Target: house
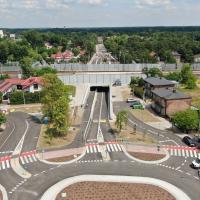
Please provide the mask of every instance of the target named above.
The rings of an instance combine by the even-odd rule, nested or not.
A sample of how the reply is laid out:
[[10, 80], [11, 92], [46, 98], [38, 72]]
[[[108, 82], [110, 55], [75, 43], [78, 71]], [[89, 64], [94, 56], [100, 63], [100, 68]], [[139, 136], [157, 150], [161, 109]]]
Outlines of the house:
[[42, 90], [42, 87], [43, 83], [41, 77], [31, 77], [27, 79], [12, 78], [3, 80], [0, 83], [0, 91], [3, 95], [3, 97], [5, 97], [10, 93], [19, 90], [24, 90], [22, 91], [32, 93], [37, 92]]
[[45, 44], [44, 44], [47, 50], [48, 49], [52, 49], [53, 48], [53, 44], [52, 46], [49, 42], [45, 42]]
[[173, 89], [174, 88], [176, 84], [171, 81], [164, 79], [166, 78], [156, 77], [148, 77], [150, 78], [146, 78], [144, 81], [145, 96], [151, 98], [152, 98], [152, 91], [156, 89], [165, 88], [169, 88]]
[[170, 117], [177, 112], [185, 110], [191, 107], [192, 98], [189, 96], [183, 93], [176, 90], [177, 89], [173, 89], [159, 88], [161, 89], [156, 89], [152, 91], [152, 98], [153, 102], [151, 106], [156, 112], [162, 116], [166, 116]]
[[3, 30], [0, 30], [0, 38], [3, 38], [4, 36]]
[[63, 53], [59, 52], [55, 54], [53, 54], [52, 53], [51, 58], [54, 58], [58, 63], [63, 60], [66, 61], [67, 61], [71, 60], [74, 56], [73, 52], [69, 50], [67, 50]]
[[15, 40], [16, 36], [15, 34], [10, 34], [10, 39]]
[[195, 56], [194, 54], [194, 63], [200, 63], [200, 54], [196, 54]]
[[181, 53], [180, 55], [177, 51], [173, 51], [171, 54], [174, 58], [175, 59], [177, 64], [181, 63]]

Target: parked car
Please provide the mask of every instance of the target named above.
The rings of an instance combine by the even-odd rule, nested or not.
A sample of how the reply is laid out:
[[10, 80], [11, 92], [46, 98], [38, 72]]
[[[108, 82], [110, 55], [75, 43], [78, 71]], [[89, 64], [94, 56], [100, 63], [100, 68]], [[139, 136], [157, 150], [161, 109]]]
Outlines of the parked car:
[[197, 169], [200, 168], [200, 159], [198, 158], [192, 161], [192, 167]]
[[193, 139], [188, 136], [185, 136], [182, 140], [184, 143], [191, 147], [195, 147], [196, 145], [195, 141], [193, 141]]
[[135, 109], [144, 109], [144, 106], [139, 102], [135, 102], [132, 104], [132, 108]]
[[114, 82], [113, 86], [121, 86], [122, 84], [120, 79], [118, 79]]
[[131, 103], [138, 102], [140, 101], [133, 98], [128, 98], [127, 101], [127, 103]]

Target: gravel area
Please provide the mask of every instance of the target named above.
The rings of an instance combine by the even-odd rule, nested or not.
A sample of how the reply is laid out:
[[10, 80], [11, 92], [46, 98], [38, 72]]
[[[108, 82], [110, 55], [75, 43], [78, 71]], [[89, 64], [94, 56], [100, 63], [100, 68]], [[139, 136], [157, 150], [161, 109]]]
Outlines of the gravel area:
[[146, 153], [136, 152], [128, 152], [129, 154], [138, 159], [146, 161], [153, 161], [160, 160], [166, 156], [167, 155], [159, 154]]
[[56, 200], [69, 200], [67, 199], [74, 200], [175, 200], [175, 198], [169, 193], [161, 188], [152, 185], [142, 184], [117, 183], [112, 183], [92, 182], [84, 182], [80, 183], [77, 183], [68, 187], [61, 192], [57, 197]]

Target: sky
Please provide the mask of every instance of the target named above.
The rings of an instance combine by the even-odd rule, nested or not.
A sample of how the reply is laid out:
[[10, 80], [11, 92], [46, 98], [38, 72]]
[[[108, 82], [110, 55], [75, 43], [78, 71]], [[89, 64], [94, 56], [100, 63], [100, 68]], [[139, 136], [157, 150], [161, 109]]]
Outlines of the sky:
[[48, 27], [50, 28], [75, 27], [123, 27], [146, 26], [191, 26], [200, 25], [200, 0], [0, 0], [0, 28], [44, 28]]

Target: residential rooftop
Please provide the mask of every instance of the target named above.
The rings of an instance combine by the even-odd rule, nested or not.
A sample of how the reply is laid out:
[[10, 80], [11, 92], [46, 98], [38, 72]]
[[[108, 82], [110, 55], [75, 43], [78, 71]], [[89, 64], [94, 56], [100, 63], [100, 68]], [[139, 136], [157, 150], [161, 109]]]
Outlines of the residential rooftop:
[[190, 96], [186, 94], [181, 92], [174, 89], [170, 89], [160, 88], [161, 89], [156, 89], [152, 91], [152, 93], [158, 96], [167, 100], [185, 99], [191, 99], [191, 97]]
[[145, 81], [146, 82], [154, 86], [164, 86], [167, 85], [165, 86], [171, 85], [175, 85], [173, 82], [168, 80], [164, 78], [148, 77], [150, 78], [146, 78]]

